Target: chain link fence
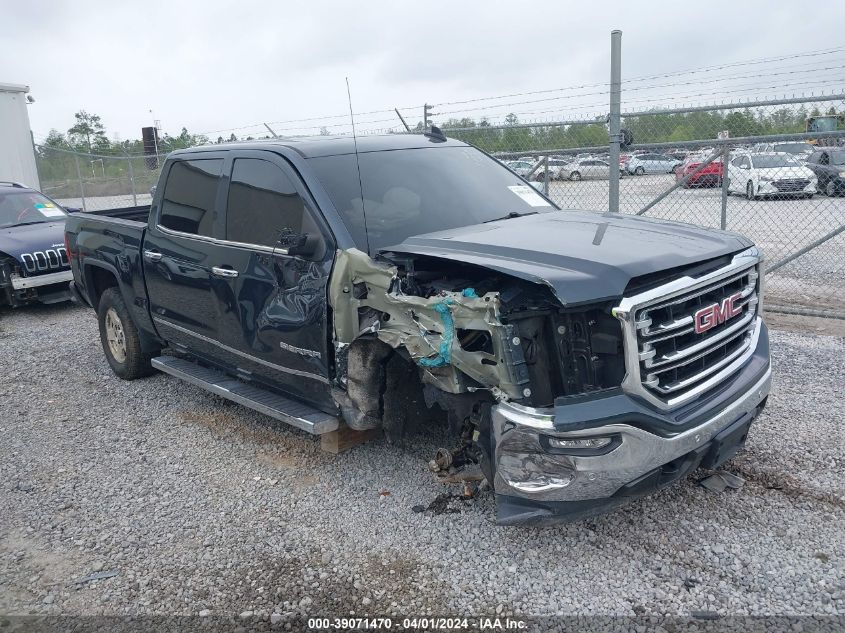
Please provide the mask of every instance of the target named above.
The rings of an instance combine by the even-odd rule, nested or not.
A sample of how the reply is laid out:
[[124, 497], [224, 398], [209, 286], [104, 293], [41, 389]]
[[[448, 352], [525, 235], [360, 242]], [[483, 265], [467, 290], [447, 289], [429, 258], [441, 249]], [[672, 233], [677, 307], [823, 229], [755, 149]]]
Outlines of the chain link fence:
[[716, 106], [665, 109], [621, 114], [622, 127], [634, 141], [621, 149], [617, 165], [611, 165], [606, 114], [566, 121], [520, 122], [496, 126], [447, 127], [446, 133], [485, 149], [542, 190], [562, 208], [606, 211], [613, 206], [610, 180], [619, 173], [618, 212], [724, 229], [749, 236], [767, 255], [767, 309], [817, 316], [841, 316], [845, 311], [845, 158], [845, 107], [845, 95], [825, 96], [733, 103]]
[[[619, 212], [734, 231], [748, 236], [766, 252], [768, 262], [766, 308], [811, 315], [840, 317], [845, 309], [845, 134], [845, 94], [820, 97], [802, 97], [621, 113], [621, 127], [634, 139], [622, 147], [617, 164], [611, 164], [607, 113], [548, 121], [522, 121], [514, 113], [498, 126], [466, 119], [441, 124], [444, 133], [485, 150], [530, 181], [563, 208], [604, 212], [618, 207]], [[89, 211], [149, 204], [164, 156], [130, 156], [86, 154], [55, 147], [35, 146], [43, 191], [64, 205]], [[619, 173], [619, 199], [614, 196], [612, 180]]]
[[36, 145], [36, 162], [43, 192], [66, 207], [90, 211], [146, 205], [151, 203], [151, 188], [156, 185], [165, 154], [142, 156], [101, 155], [77, 152], [67, 149]]

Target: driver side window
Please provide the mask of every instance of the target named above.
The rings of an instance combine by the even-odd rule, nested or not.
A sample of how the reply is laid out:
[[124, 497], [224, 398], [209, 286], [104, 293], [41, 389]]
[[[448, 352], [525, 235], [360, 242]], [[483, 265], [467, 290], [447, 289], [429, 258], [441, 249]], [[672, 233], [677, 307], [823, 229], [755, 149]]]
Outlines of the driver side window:
[[274, 247], [278, 245], [280, 237], [294, 235], [316, 230], [307, 211], [305, 202], [298, 192], [291, 177], [277, 165], [269, 161], [251, 158], [237, 158], [234, 162], [228, 195], [226, 215], [226, 237], [228, 241]]

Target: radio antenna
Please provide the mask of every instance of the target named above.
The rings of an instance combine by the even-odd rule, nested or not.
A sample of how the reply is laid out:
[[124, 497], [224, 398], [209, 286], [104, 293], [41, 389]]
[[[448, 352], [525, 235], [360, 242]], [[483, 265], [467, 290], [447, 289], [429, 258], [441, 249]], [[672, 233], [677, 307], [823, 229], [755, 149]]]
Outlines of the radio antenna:
[[367, 228], [367, 223], [363, 187], [362, 182], [355, 124], [351, 97], [351, 93], [348, 78], [349, 77], [345, 77], [346, 83], [349, 108], [355, 154], [357, 172], [358, 176], [359, 187], [364, 225], [365, 237], [367, 244], [368, 255], [369, 253], [369, 234]]

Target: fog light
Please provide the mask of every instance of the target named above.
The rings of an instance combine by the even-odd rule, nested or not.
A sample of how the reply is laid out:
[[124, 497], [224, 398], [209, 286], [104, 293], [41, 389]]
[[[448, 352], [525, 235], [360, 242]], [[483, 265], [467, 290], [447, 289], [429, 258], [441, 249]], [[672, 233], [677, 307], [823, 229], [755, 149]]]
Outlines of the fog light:
[[575, 438], [569, 439], [565, 439], [549, 437], [549, 445], [554, 448], [569, 449], [597, 449], [602, 448], [610, 444], [613, 438], [609, 437]]

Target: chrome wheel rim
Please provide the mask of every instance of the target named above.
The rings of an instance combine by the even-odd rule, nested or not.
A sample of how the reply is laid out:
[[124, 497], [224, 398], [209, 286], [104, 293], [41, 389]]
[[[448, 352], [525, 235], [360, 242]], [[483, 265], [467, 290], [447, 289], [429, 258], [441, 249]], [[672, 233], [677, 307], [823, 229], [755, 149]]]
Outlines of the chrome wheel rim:
[[126, 360], [126, 344], [124, 330], [120, 319], [114, 308], [109, 308], [105, 316], [105, 331], [110, 353], [117, 362], [122, 363]]

